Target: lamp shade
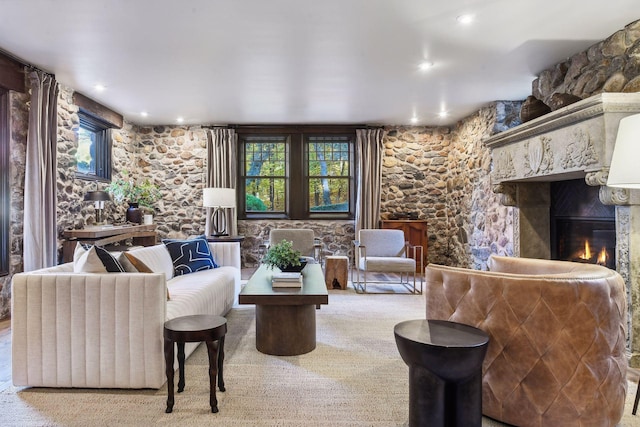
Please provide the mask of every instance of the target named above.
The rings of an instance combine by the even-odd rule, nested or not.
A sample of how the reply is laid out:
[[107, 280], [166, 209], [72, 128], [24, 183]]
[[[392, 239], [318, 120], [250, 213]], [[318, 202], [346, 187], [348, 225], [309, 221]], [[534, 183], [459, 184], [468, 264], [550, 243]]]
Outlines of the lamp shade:
[[203, 191], [203, 207], [232, 208], [236, 206], [236, 200], [235, 189], [223, 188], [211, 187], [213, 188], [205, 188]]
[[620, 187], [625, 188], [640, 189], [640, 165], [638, 161], [640, 157], [640, 114], [628, 116], [620, 120], [612, 158], [607, 182], [607, 186], [612, 187]]
[[111, 199], [109, 193], [105, 191], [98, 190], [96, 191], [90, 191], [84, 194], [84, 201], [110, 201]]

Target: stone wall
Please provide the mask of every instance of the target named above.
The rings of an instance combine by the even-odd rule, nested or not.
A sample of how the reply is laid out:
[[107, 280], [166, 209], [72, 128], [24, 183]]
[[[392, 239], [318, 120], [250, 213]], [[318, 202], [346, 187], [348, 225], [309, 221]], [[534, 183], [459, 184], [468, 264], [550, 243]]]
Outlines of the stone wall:
[[133, 165], [137, 179], [149, 179], [160, 187], [162, 199], [158, 204], [154, 218], [160, 238], [183, 238], [204, 233], [205, 219], [205, 210], [202, 205], [202, 190], [206, 184], [207, 140], [206, 129], [199, 126], [188, 127], [182, 126], [156, 126], [152, 127], [136, 127], [137, 138], [135, 142]]
[[447, 183], [451, 173], [448, 156], [452, 143], [452, 136], [448, 128], [397, 126], [386, 126], [384, 144], [385, 149], [382, 172], [381, 217], [386, 220], [396, 213], [415, 213], [419, 219], [426, 219], [428, 223], [428, 244], [427, 253], [429, 262], [438, 263], [448, 263], [450, 256], [449, 252], [450, 236], [449, 220], [451, 213], [447, 203], [448, 187]]
[[606, 39], [595, 44], [585, 51], [578, 53], [549, 69], [542, 71], [537, 79], [532, 82], [532, 95], [548, 104], [552, 93], [568, 93], [578, 96], [583, 99], [603, 92], [640, 92], [640, 20], [629, 24]]
[[501, 205], [497, 196], [493, 193], [490, 179], [491, 163], [491, 154], [481, 141], [504, 127], [519, 123], [517, 119], [520, 103], [496, 102], [482, 109], [472, 116], [457, 124], [454, 134], [453, 143], [449, 155], [449, 164], [451, 168], [451, 175], [448, 181], [448, 206], [451, 212], [449, 224], [451, 232], [449, 249], [450, 253], [450, 265], [467, 267], [484, 270], [490, 253], [513, 256], [513, 209]]

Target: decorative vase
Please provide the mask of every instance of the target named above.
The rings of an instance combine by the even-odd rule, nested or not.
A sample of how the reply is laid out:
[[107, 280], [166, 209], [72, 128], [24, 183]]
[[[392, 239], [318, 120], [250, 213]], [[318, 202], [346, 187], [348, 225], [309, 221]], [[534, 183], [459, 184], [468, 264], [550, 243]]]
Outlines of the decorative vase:
[[138, 206], [140, 205], [137, 203], [129, 203], [129, 207], [126, 212], [126, 218], [127, 222], [135, 223], [136, 224], [140, 224], [142, 221], [142, 211]]

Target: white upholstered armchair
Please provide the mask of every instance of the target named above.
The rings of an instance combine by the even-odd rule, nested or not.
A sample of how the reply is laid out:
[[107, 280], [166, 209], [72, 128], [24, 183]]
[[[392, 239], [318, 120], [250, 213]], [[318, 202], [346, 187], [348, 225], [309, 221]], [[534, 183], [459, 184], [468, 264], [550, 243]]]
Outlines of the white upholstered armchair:
[[[361, 229], [358, 234], [358, 240], [354, 241], [354, 268], [352, 272], [352, 282], [357, 292], [367, 292], [367, 283], [378, 283], [382, 282], [369, 280], [367, 275], [372, 272], [381, 273], [398, 273], [400, 277], [400, 283], [413, 293], [422, 293], [423, 280], [422, 275], [423, 267], [422, 262], [424, 249], [420, 246], [411, 246], [405, 239], [404, 232], [400, 230], [386, 229]], [[416, 270], [420, 283], [420, 291], [416, 287]], [[354, 271], [357, 277], [353, 280]]]

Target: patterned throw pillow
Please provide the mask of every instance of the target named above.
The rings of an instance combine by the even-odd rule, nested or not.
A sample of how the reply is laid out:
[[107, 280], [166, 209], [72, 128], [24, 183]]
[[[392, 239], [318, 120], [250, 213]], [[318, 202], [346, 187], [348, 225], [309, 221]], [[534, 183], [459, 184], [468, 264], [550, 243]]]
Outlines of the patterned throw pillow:
[[217, 268], [218, 266], [215, 262], [210, 250], [206, 237], [203, 235], [195, 238], [186, 240], [166, 239], [162, 240], [170, 254], [173, 264], [175, 276], [188, 274], [199, 271]]
[[74, 272], [91, 273], [118, 272], [123, 272], [126, 270], [115, 257], [105, 249], [99, 246], [83, 245], [78, 243], [74, 252]]

